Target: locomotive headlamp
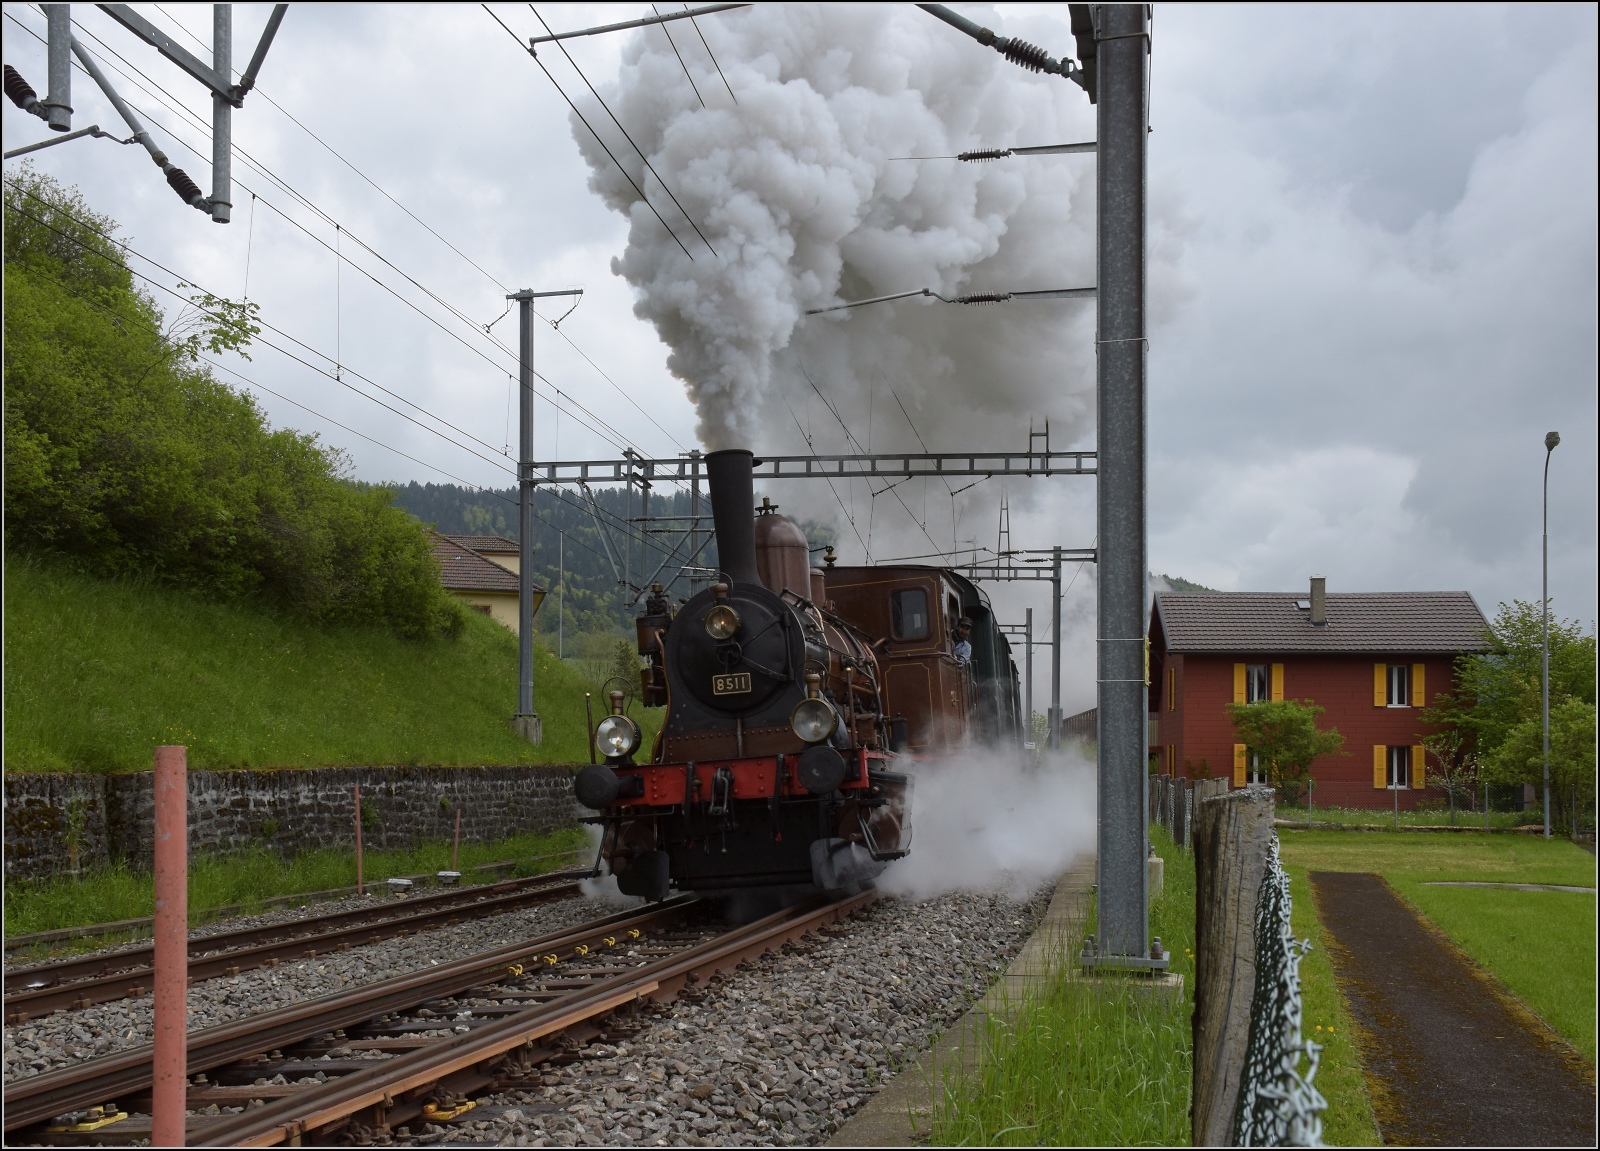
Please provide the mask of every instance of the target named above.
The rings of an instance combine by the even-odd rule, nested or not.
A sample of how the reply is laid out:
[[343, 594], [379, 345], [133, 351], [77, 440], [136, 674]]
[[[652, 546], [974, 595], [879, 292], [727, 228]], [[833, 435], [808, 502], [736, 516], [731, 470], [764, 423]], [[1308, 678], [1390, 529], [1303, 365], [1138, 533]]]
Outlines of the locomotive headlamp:
[[715, 640], [722, 641], [730, 639], [738, 632], [741, 622], [738, 614], [733, 607], [725, 603], [717, 603], [708, 612], [704, 620], [706, 632]]
[[818, 697], [811, 697], [799, 703], [791, 713], [790, 725], [796, 736], [808, 743], [820, 743], [832, 735], [838, 724], [838, 714], [827, 701]]
[[640, 730], [632, 719], [624, 715], [612, 715], [601, 721], [596, 730], [595, 744], [598, 751], [608, 758], [622, 758], [632, 753], [640, 744]]

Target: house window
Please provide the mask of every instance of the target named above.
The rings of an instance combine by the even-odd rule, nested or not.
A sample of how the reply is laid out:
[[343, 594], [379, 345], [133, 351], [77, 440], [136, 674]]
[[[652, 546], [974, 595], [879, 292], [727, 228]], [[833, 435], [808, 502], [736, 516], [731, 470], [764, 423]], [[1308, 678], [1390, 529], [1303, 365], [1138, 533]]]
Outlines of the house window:
[[929, 632], [928, 598], [925, 590], [918, 588], [895, 591], [891, 596], [891, 631], [893, 639], [906, 641], [927, 639]]
[[1390, 664], [1387, 668], [1387, 706], [1392, 707], [1410, 707], [1411, 668], [1404, 664]]
[[1270, 682], [1270, 666], [1265, 664], [1251, 664], [1246, 667], [1246, 703], [1271, 700]]
[[1409, 746], [1387, 746], [1387, 785], [1389, 789], [1408, 789], [1411, 758], [1411, 750]]
[[1269, 784], [1268, 771], [1260, 756], [1252, 753], [1249, 758], [1249, 765], [1247, 773], [1247, 782], [1251, 784]]
[[467, 605], [474, 611], [487, 616], [492, 616], [492, 609], [490, 605], [476, 604]]

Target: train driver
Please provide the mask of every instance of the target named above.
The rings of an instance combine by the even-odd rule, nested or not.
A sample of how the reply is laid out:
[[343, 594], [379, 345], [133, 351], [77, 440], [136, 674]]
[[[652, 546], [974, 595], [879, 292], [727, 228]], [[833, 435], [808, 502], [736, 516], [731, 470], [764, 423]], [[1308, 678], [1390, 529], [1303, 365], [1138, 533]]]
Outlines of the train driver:
[[972, 624], [969, 617], [963, 616], [957, 620], [954, 632], [953, 655], [955, 662], [962, 667], [970, 664], [972, 657], [972, 646], [970, 640]]

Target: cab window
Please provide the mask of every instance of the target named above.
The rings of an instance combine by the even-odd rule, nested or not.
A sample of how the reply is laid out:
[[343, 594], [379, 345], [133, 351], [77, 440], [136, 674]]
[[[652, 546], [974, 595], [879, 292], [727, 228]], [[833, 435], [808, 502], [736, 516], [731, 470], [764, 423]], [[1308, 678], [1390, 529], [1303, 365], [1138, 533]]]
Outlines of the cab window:
[[924, 589], [917, 588], [895, 591], [891, 595], [891, 633], [894, 640], [906, 641], [926, 639], [929, 633], [928, 597]]

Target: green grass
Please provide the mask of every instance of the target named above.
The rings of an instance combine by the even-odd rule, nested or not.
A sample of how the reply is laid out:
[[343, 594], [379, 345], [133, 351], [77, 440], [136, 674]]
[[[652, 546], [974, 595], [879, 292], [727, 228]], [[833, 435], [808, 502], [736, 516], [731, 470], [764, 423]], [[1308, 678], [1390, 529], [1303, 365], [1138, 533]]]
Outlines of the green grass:
[[[587, 761], [583, 695], [597, 689], [536, 644], [535, 707], [543, 718], [544, 742], [536, 747], [521, 741], [508, 728], [516, 700], [517, 640], [505, 628], [475, 613], [459, 639], [405, 640], [382, 628], [323, 629], [252, 605], [205, 602], [183, 592], [147, 583], [93, 578], [32, 558], [8, 554], [5, 569], [5, 770], [110, 772], [149, 769], [155, 745], [187, 744], [192, 768], [412, 764], [451, 766]], [[663, 712], [635, 707], [647, 741], [653, 739]]]
[[1430, 887], [1428, 882], [1455, 880], [1596, 886], [1596, 859], [1568, 841], [1465, 833], [1446, 837], [1375, 833], [1354, 837], [1329, 832], [1280, 831], [1285, 860], [1301, 873], [1307, 870], [1377, 873], [1517, 998], [1573, 1044], [1593, 1064], [1596, 1058], [1595, 895], [1578, 893]]
[[1292, 907], [1291, 926], [1296, 939], [1309, 940], [1313, 947], [1300, 961], [1303, 1035], [1324, 1046], [1313, 1084], [1329, 1104], [1322, 1116], [1324, 1142], [1331, 1146], [1375, 1146], [1381, 1143], [1361, 1067], [1350, 1017], [1337, 987], [1304, 867], [1286, 863], [1284, 868], [1290, 877]]
[[1156, 826], [1150, 836], [1165, 861], [1164, 891], [1150, 904], [1151, 929], [1173, 955], [1172, 970], [1185, 976], [1181, 997], [1138, 987], [1133, 976], [1083, 980], [1073, 966], [1083, 938], [1067, 939], [1061, 965], [1047, 976], [1038, 992], [1001, 1017], [991, 1016], [982, 1039], [981, 1064], [975, 1076], [953, 1075], [944, 1080], [934, 1106], [932, 1141], [935, 1145], [1019, 1146], [1174, 1145], [1190, 1143], [1191, 1034], [1195, 894], [1193, 860]]
[[[214, 909], [236, 905], [255, 908], [273, 897], [336, 889], [356, 883], [353, 852], [328, 849], [300, 853], [289, 861], [261, 848], [230, 855], [199, 855], [190, 860], [188, 900], [191, 925], [206, 922]], [[116, 866], [77, 879], [59, 878], [40, 883], [8, 885], [5, 893], [4, 926], [5, 937], [151, 916], [153, 912], [153, 877]], [[576, 827], [541, 836], [531, 834], [492, 843], [462, 843], [458, 858], [464, 881], [490, 881], [506, 876], [472, 872], [477, 864], [517, 859], [516, 875], [532, 875], [572, 864], [562, 859], [532, 859], [576, 849], [586, 854], [591, 840], [584, 829]], [[365, 882], [381, 884], [387, 877], [435, 872], [450, 866], [451, 844], [435, 841], [404, 850], [364, 852], [363, 875]]]
[[[1395, 814], [1391, 808], [1326, 808], [1317, 804], [1310, 813], [1316, 825], [1328, 823], [1365, 827], [1392, 827], [1395, 823]], [[1398, 824], [1403, 827], [1451, 825], [1450, 812], [1446, 809], [1398, 811]], [[1508, 830], [1542, 821], [1542, 813], [1535, 810], [1524, 812], [1490, 811], [1488, 827], [1492, 830]], [[1307, 806], [1280, 804], [1276, 806], [1276, 819], [1302, 821], [1308, 818]], [[1483, 828], [1484, 813], [1456, 810], [1454, 825], [1465, 828]]]

